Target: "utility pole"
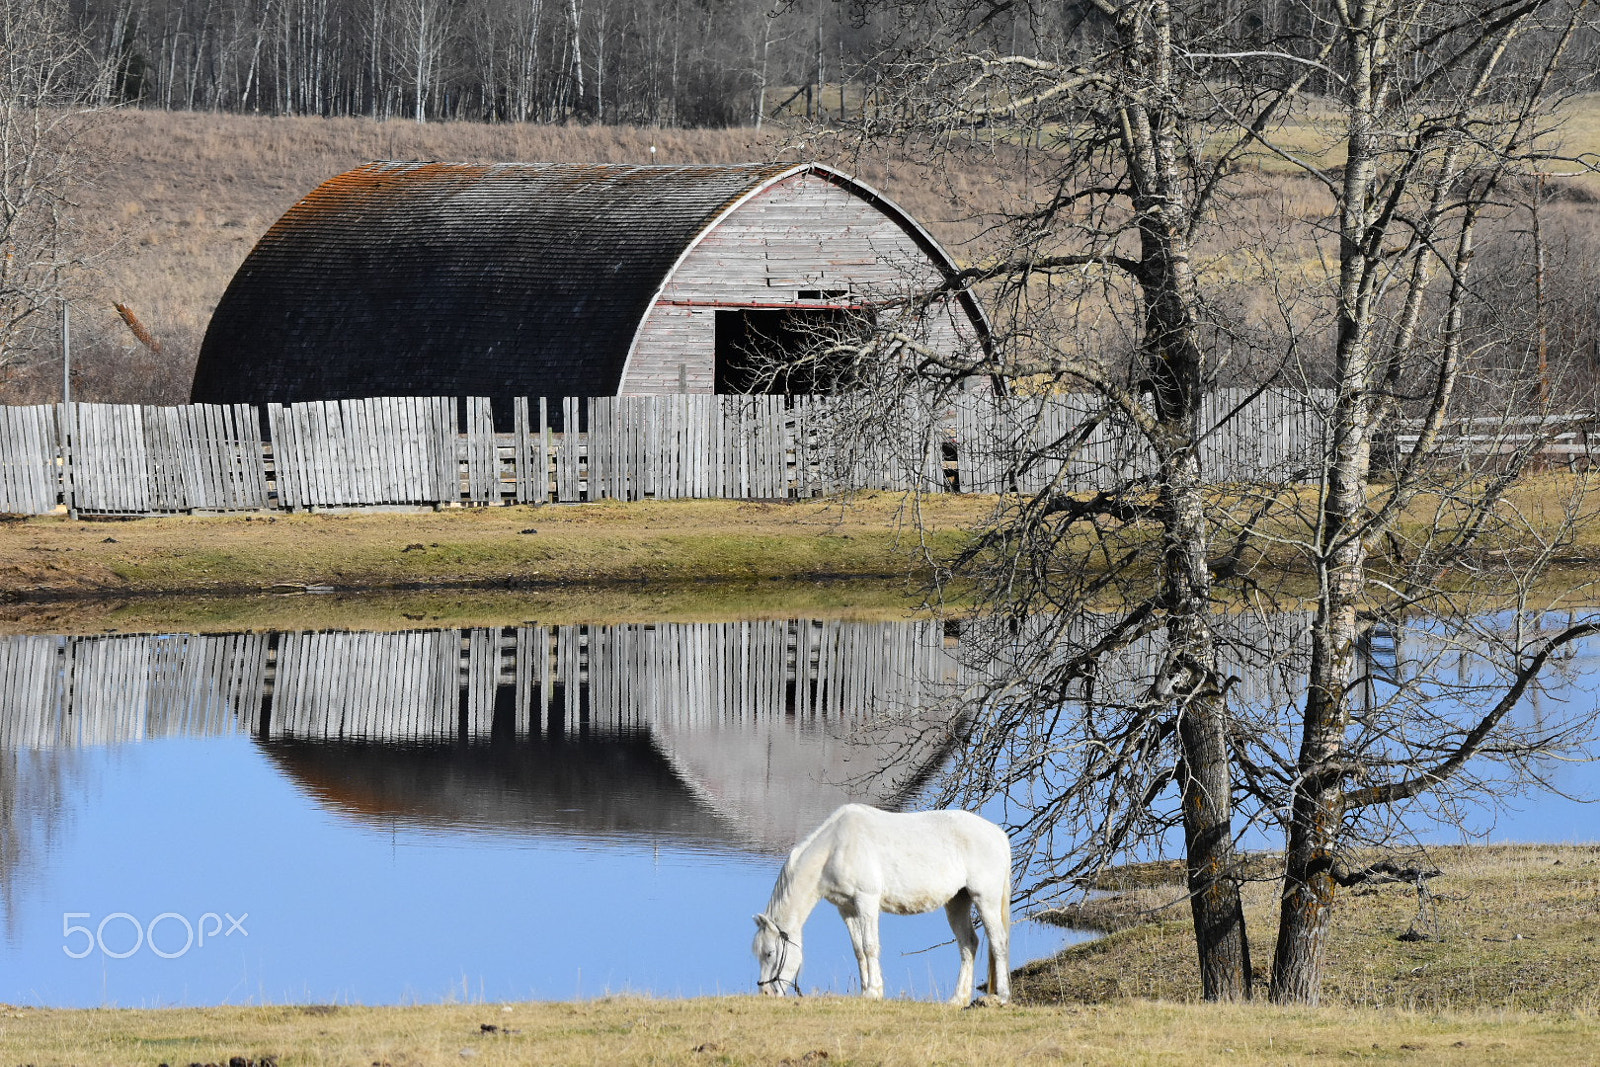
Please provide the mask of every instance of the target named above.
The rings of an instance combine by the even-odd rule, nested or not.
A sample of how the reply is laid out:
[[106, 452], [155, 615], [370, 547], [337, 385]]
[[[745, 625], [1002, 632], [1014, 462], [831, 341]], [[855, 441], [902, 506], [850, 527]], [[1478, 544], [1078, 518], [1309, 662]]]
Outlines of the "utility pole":
[[62, 404], [71, 404], [71, 385], [70, 381], [71, 363], [70, 322], [70, 306], [64, 299], [61, 308], [61, 343], [63, 367], [62, 390]]
[[78, 516], [75, 500], [75, 488], [72, 464], [72, 449], [74, 445], [72, 430], [76, 423], [71, 406], [71, 380], [70, 306], [64, 298], [61, 305], [61, 343], [63, 367], [62, 388], [62, 404], [59, 429], [62, 470], [62, 492], [69, 519], [77, 520]]

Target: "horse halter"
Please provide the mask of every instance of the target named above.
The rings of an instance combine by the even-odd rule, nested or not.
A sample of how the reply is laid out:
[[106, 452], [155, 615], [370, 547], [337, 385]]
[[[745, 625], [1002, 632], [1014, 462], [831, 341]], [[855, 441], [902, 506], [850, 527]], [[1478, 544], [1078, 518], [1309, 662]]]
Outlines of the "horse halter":
[[796, 996], [803, 997], [804, 995], [798, 983], [797, 978], [785, 979], [781, 977], [789, 946], [795, 943], [783, 929], [774, 925], [780, 939], [780, 945], [773, 978], [757, 981], [758, 990], [770, 985], [778, 985], [781, 993], [781, 986], [786, 982], [793, 989]]

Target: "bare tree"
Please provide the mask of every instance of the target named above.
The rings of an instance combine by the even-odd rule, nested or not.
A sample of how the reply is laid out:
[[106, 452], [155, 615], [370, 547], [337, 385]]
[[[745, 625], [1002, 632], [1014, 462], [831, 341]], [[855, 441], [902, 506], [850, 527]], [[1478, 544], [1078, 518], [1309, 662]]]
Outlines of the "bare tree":
[[[1230, 327], [1203, 289], [1195, 268], [1228, 157], [1205, 162], [1206, 136], [1222, 130], [1243, 141], [1223, 107], [1253, 105], [1246, 90], [1196, 109], [1184, 103], [1209, 92], [1186, 52], [1179, 9], [1163, 0], [1089, 6], [1061, 37], [1048, 27], [1054, 13], [1040, 7], [1026, 54], [999, 51], [1015, 39], [1020, 10], [1003, 25], [986, 6], [955, 5], [922, 31], [936, 44], [931, 55], [919, 49], [901, 60], [892, 81], [902, 86], [896, 120], [917, 133], [1019, 123], [1035, 132], [1047, 124], [1071, 124], [1047, 151], [1011, 161], [1035, 171], [1043, 196], [1012, 225], [1012, 249], [950, 283], [986, 283], [1009, 319], [995, 362], [949, 361], [929, 352], [917, 370], [951, 382], [986, 373], [1046, 391], [1092, 389], [1105, 407], [1101, 414], [1060, 434], [1044, 434], [1010, 460], [1014, 474], [1051, 461], [1062, 471], [1101, 424], [1115, 424], [1136, 438], [1149, 463], [1101, 471], [1100, 487], [1085, 497], [1053, 477], [1041, 492], [1003, 508], [960, 569], [985, 581], [991, 614], [1022, 630], [1026, 618], [1047, 610], [1058, 620], [1026, 656], [991, 642], [986, 652], [1015, 666], [980, 702], [988, 724], [970, 740], [966, 767], [990, 784], [1033, 791], [1027, 825], [1035, 847], [1070, 825], [1101, 859], [1153, 831], [1142, 813], [1099, 822], [1091, 796], [1128, 812], [1120, 800], [1176, 789], [1204, 993], [1211, 1000], [1249, 997], [1251, 972], [1234, 850], [1229, 723], [1212, 614], [1217, 563], [1212, 552], [1216, 522], [1201, 462], [1202, 406], [1216, 371], [1214, 339]], [[1035, 735], [1032, 716], [1070, 701], [1085, 709], [1080, 732], [1093, 736], [1114, 720], [1111, 734], [1068, 754]], [[1138, 690], [1107, 695], [1087, 684], [1112, 659], [1136, 647], [1154, 649], [1154, 665], [1126, 679]], [[1087, 632], [1075, 621], [1116, 590], [1123, 607]], [[1049, 750], [1048, 770], [1018, 753], [1036, 754]], [[1036, 792], [1041, 777], [1071, 787]]]
[[[1286, 1002], [1317, 999], [1329, 908], [1339, 884], [1362, 878], [1354, 845], [1392, 841], [1411, 801], [1471, 796], [1497, 759], [1515, 784], [1536, 779], [1538, 756], [1579, 742], [1577, 723], [1526, 729], [1513, 711], [1565, 645], [1595, 631], [1585, 618], [1550, 628], [1535, 611], [1539, 575], [1573, 534], [1583, 479], [1546, 489], [1564, 502], [1536, 517], [1508, 498], [1557, 427], [1544, 350], [1473, 271], [1476, 242], [1519, 215], [1518, 198], [1555, 164], [1553, 104], [1581, 81], [1570, 61], [1585, 32], [1585, 4], [1540, 0], [1495, 5], [1439, 0], [1290, 3], [1263, 19], [1241, 8], [1170, 0], [1091, 0], [1075, 5], [952, 3], [915, 4], [914, 41], [885, 68], [900, 97], [889, 126], [864, 131], [975, 152], [1032, 177], [1036, 202], [1003, 220], [1006, 248], [945, 283], [987, 286], [998, 322], [994, 354], [955, 359], [903, 343], [896, 368], [944, 385], [992, 373], [1021, 394], [1093, 394], [1081, 419], [1044, 418], [1052, 404], [1010, 402], [1019, 419], [1002, 444], [1012, 490], [950, 576], [984, 590], [976, 649], [1000, 670], [970, 701], [949, 797], [1008, 796], [1039, 868], [1039, 893], [1182, 825], [1202, 982], [1209, 999], [1249, 995], [1248, 947], [1237, 897], [1236, 816], [1283, 830], [1287, 860], [1271, 995]], [[1288, 390], [1301, 396], [1314, 443], [1274, 476], [1226, 486], [1204, 457], [1251, 402]], [[1484, 668], [1460, 694], [1427, 665], [1396, 673], [1360, 704], [1375, 638], [1419, 629]], [[1090, 447], [1109, 433], [1127, 446], [1116, 462]], [[1470, 595], [1446, 577], [1460, 567], [1484, 576]], [[1224, 384], [1246, 392], [1238, 406], [1206, 402]], [[1467, 388], [1494, 360], [1494, 390]], [[1278, 695], [1249, 689], [1264, 675], [1279, 679]]]
[[78, 260], [71, 245], [72, 190], [85, 179], [90, 160], [82, 139], [86, 120], [105, 91], [104, 82], [77, 38], [66, 29], [66, 4], [49, 0], [0, 0], [0, 185], [0, 383], [56, 349], [57, 307], [70, 270]]
[[[1438, 452], [1460, 414], [1463, 386], [1488, 338], [1469, 316], [1484, 298], [1473, 264], [1478, 237], [1522, 186], [1553, 162], [1552, 103], [1569, 85], [1563, 70], [1586, 14], [1585, 5], [1534, 2], [1492, 5], [1437, 0], [1426, 4], [1362, 0], [1316, 9], [1328, 36], [1318, 60], [1326, 63], [1345, 157], [1342, 174], [1303, 167], [1325, 184], [1335, 204], [1339, 271], [1332, 303], [1334, 404], [1328, 419], [1328, 451], [1312, 535], [1302, 546], [1319, 588], [1287, 833], [1287, 863], [1272, 986], [1274, 1000], [1316, 1002], [1344, 832], [1361, 807], [1396, 804], [1448, 783], [1473, 757], [1494, 749], [1497, 729], [1558, 648], [1595, 630], [1586, 620], [1549, 634], [1523, 632], [1513, 640], [1500, 692], [1475, 724], [1439, 730], [1378, 766], [1352, 745], [1359, 646], [1374, 621], [1393, 625], [1402, 611], [1439, 607], [1459, 621], [1459, 601], [1439, 581], [1449, 567], [1475, 561], [1484, 541], [1498, 535], [1540, 560], [1538, 530], [1503, 517], [1507, 496], [1543, 443], [1538, 431], [1495, 458], [1494, 468], [1466, 462], [1469, 477], [1439, 475]], [[1503, 380], [1502, 405], [1485, 424], [1501, 428], [1517, 413], [1540, 418], [1549, 410], [1537, 364]], [[1380, 480], [1371, 463], [1375, 436], [1406, 417], [1416, 438]], [[1405, 514], [1426, 499], [1451, 501], [1426, 529], [1401, 536]], [[1558, 543], [1570, 534], [1571, 514], [1544, 535]], [[1536, 51], [1513, 51], [1519, 37], [1538, 42]], [[1524, 610], [1530, 573], [1516, 576]], [[1391, 557], [1378, 568], [1371, 557], [1387, 548]]]

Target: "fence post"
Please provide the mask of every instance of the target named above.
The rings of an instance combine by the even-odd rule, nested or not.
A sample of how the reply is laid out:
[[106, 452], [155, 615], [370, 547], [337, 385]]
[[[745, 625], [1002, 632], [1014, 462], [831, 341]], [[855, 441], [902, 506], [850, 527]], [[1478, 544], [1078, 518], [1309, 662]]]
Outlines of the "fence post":
[[57, 433], [60, 457], [61, 494], [70, 519], [76, 520], [79, 516], [77, 501], [73, 448], [75, 437], [75, 413], [71, 401], [58, 405]]

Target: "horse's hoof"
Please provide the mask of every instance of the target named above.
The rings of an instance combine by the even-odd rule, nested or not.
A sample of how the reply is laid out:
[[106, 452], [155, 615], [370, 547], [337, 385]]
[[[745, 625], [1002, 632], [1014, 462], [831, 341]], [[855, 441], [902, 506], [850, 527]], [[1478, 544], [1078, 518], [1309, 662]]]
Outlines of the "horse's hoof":
[[993, 995], [985, 995], [975, 999], [967, 1006], [968, 1009], [985, 1008], [996, 1008], [1005, 1006], [1008, 1002], [1006, 999]]

